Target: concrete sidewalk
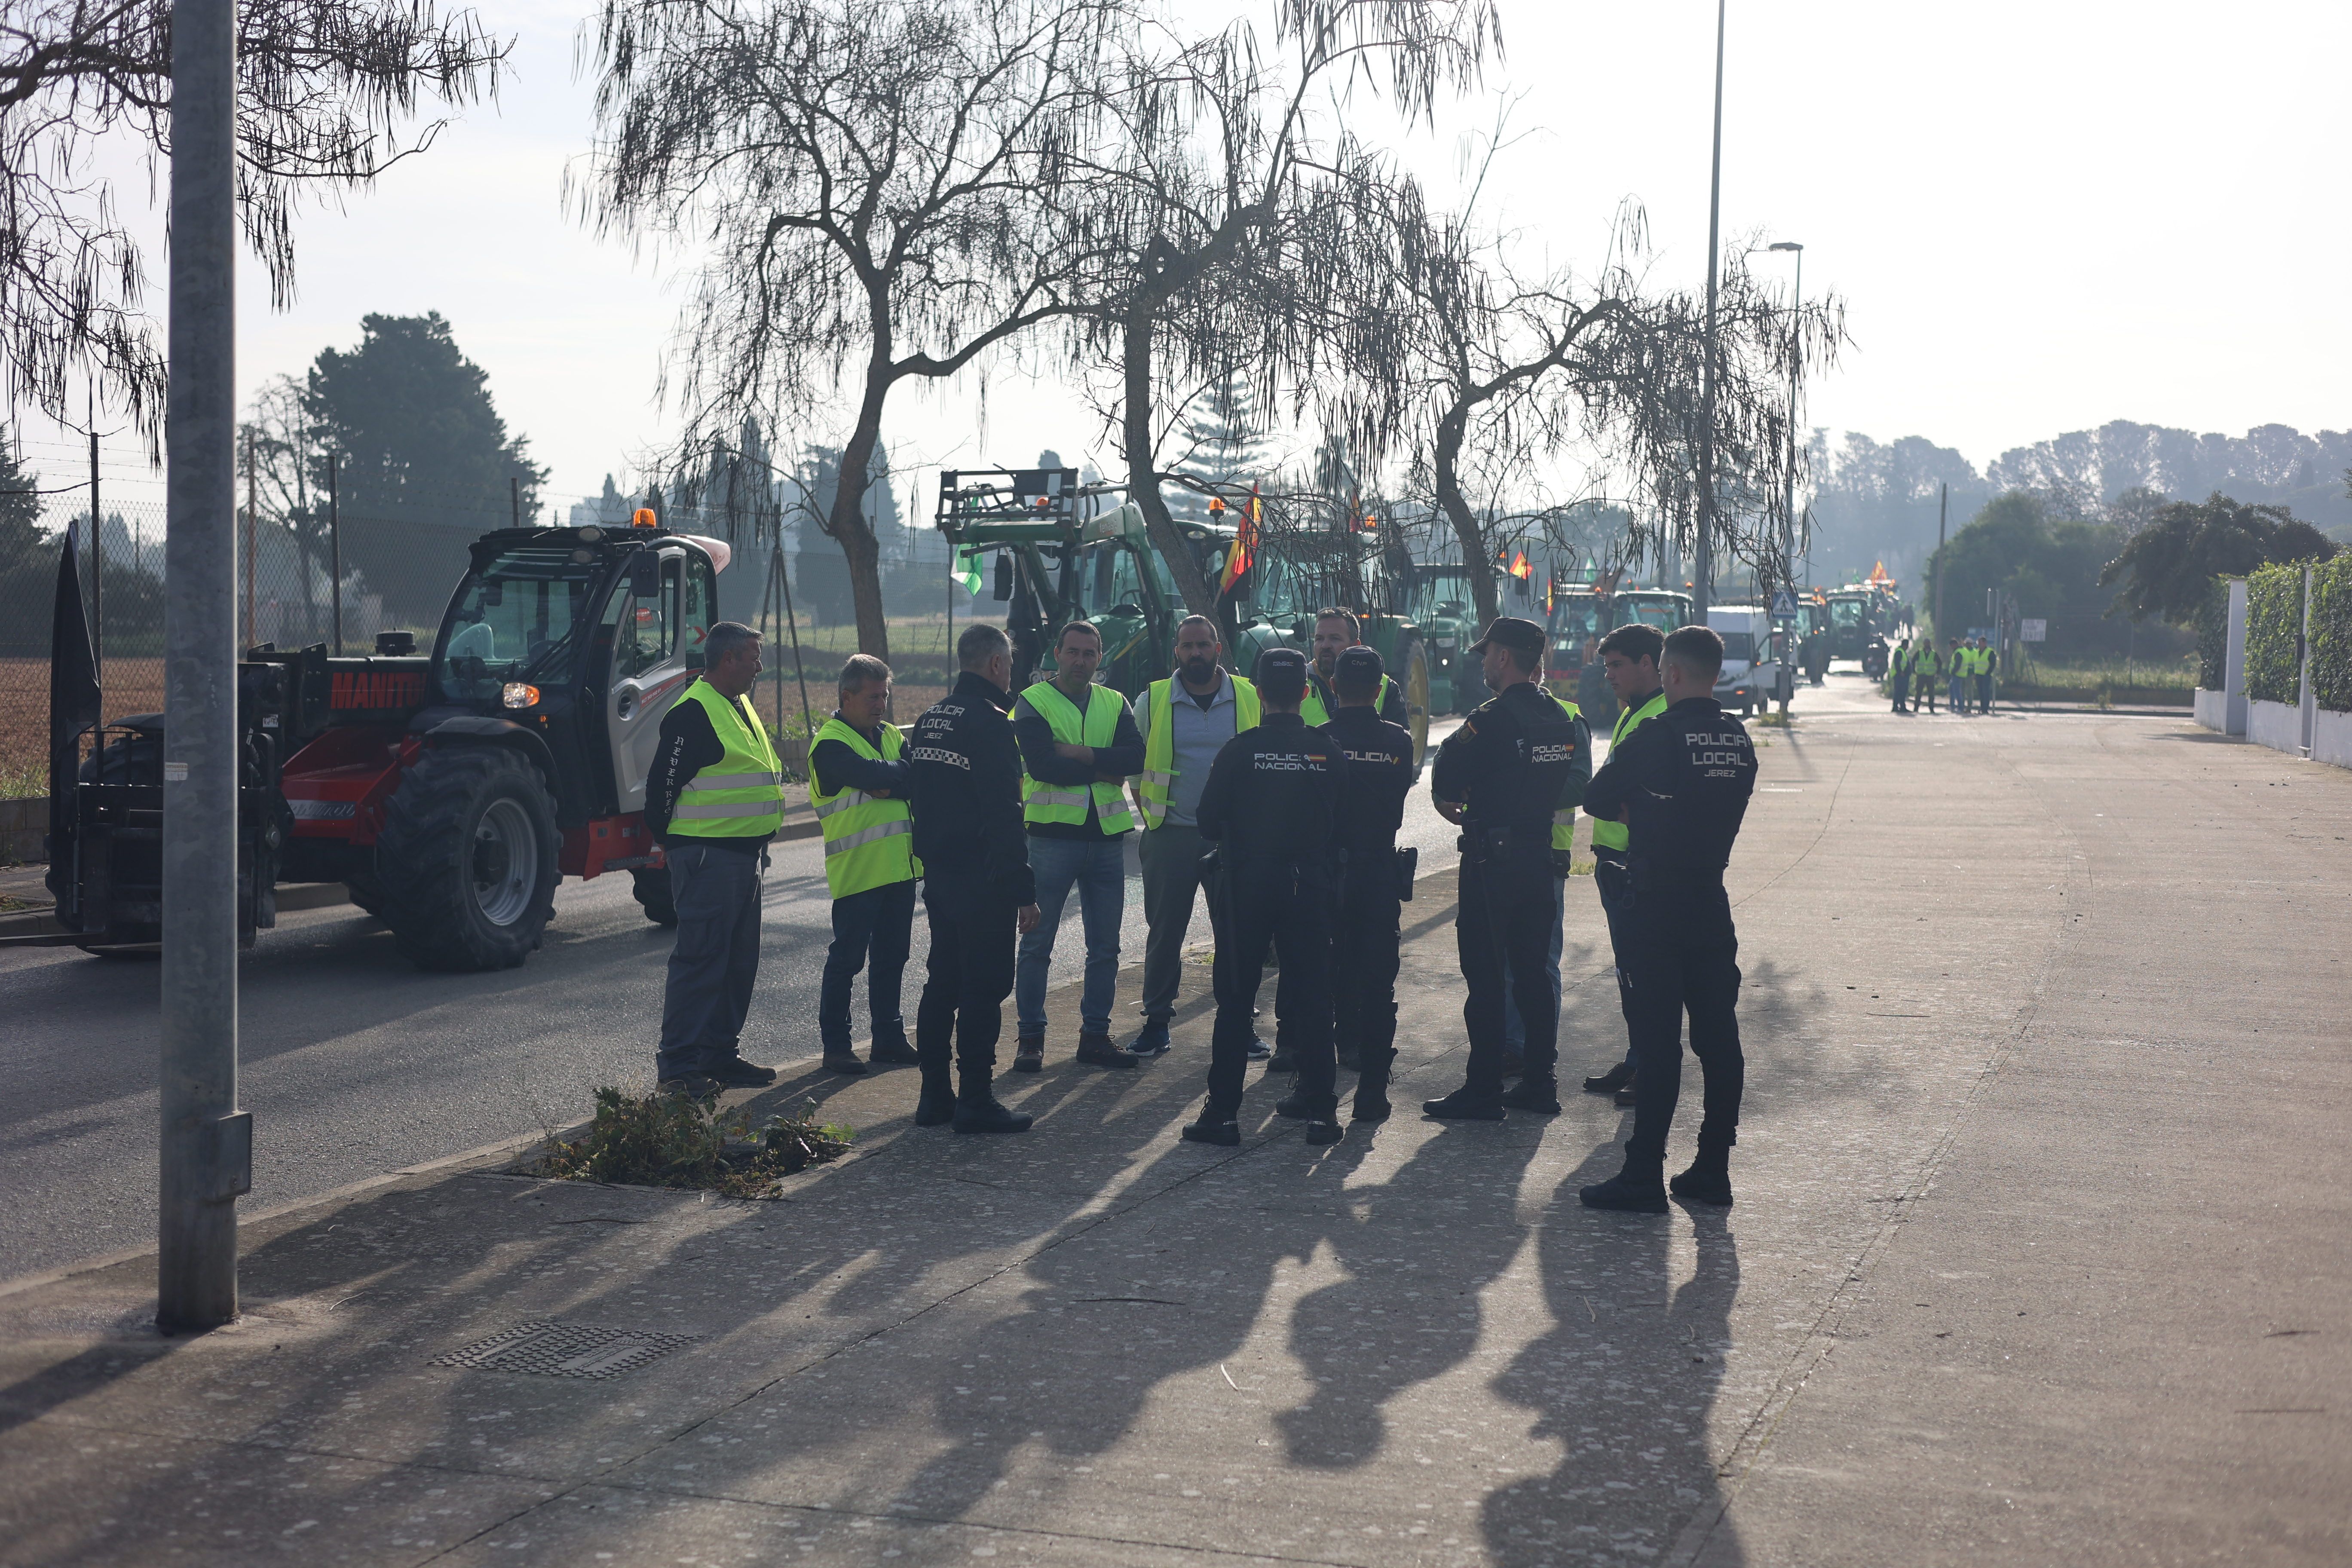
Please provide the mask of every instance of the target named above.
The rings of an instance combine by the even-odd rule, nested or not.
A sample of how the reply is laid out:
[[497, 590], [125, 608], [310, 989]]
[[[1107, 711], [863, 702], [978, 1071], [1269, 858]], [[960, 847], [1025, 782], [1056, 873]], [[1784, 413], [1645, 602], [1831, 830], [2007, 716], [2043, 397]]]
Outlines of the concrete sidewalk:
[[[2352, 779], [2163, 721], [2084, 716], [1911, 721], [1853, 710], [1767, 736], [1764, 786], [1735, 861], [1751, 1087], [1734, 1210], [1643, 1217], [1584, 1212], [1573, 1189], [1615, 1169], [1622, 1117], [1588, 1096], [1556, 1119], [1446, 1128], [1411, 1114], [1317, 1152], [1268, 1113], [1280, 1085], [1253, 1086], [1238, 1152], [1176, 1142], [1202, 1090], [1206, 971], [1191, 973], [1174, 1054], [1136, 1074], [1079, 1070], [1058, 1037], [1046, 1075], [1009, 1088], [1041, 1124], [1025, 1138], [978, 1141], [908, 1128], [913, 1074], [799, 1080], [765, 1093], [856, 1125], [861, 1152], [765, 1205], [526, 1180], [464, 1167], [403, 1178], [248, 1226], [243, 1321], [184, 1342], [153, 1336], [152, 1260], [136, 1259], [0, 1295], [0, 1563], [926, 1563], [993, 1556], [1071, 1564], [1280, 1561], [1375, 1564], [2343, 1562], [2351, 1552], [2344, 1117], [2351, 1049], [2342, 1011]], [[1408, 907], [1400, 1105], [1458, 1082], [1463, 1053], [1447, 875]], [[1581, 879], [1570, 888], [1568, 1068], [1599, 1066], [1622, 1047], [1597, 908]], [[611, 1376], [542, 1376], [446, 1363], [492, 1335], [545, 1321], [609, 1331]]]

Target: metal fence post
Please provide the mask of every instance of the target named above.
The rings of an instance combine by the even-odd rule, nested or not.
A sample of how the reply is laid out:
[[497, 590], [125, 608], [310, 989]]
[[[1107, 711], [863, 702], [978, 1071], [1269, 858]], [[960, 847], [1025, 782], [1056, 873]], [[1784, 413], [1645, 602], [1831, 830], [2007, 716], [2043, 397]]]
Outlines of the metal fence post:
[[173, 66], [165, 647], [167, 740], [164, 756], [158, 1324], [167, 1330], [206, 1328], [230, 1321], [237, 1312], [236, 1197], [250, 1185], [250, 1119], [236, 1114], [237, 809], [234, 321], [235, 16], [234, 0], [173, 0]]

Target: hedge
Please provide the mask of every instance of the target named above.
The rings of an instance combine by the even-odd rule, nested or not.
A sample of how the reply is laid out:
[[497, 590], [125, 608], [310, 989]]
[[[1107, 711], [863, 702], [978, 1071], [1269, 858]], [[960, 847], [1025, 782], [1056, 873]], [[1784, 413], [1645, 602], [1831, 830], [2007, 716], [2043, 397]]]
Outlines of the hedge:
[[2352, 713], [2352, 550], [2314, 569], [2311, 613], [2311, 674], [2317, 706], [2333, 711]]
[[2210, 690], [2221, 691], [2224, 686], [2228, 626], [2229, 578], [2216, 577], [2210, 580], [2208, 589], [2195, 621], [2200, 668], [2199, 687]]
[[2249, 576], [2246, 640], [2246, 694], [2252, 700], [2293, 704], [2299, 701], [2304, 565], [2297, 563], [2263, 567]]

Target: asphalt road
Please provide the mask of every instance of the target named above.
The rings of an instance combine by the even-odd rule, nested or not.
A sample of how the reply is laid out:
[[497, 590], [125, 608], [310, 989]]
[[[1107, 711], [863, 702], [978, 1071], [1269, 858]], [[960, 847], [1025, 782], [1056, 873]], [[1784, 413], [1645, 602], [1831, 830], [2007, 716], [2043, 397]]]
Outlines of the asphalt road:
[[[545, 947], [520, 969], [471, 977], [421, 973], [400, 956], [383, 927], [347, 907], [289, 915], [247, 955], [241, 972], [242, 1104], [256, 1113], [255, 1186], [247, 1208], [277, 1204], [584, 1117], [597, 1085], [649, 1089], [668, 934], [643, 920], [625, 878], [561, 887]], [[155, 1208], [157, 969], [148, 962], [93, 959], [69, 948], [0, 952], [0, 1279], [152, 1242]], [[766, 882], [763, 958], [746, 1056], [788, 1068], [814, 1059], [817, 991], [831, 927], [819, 842], [779, 845]], [[1416, 789], [1401, 842], [1420, 847], [1423, 872], [1453, 865], [1454, 835]], [[1122, 963], [1139, 966], [1145, 937], [1132, 837]], [[1055, 953], [1055, 983], [1078, 978], [1083, 953], [1073, 907]], [[909, 1017], [920, 985], [927, 931], [919, 917], [904, 1002]], [[1138, 973], [1122, 973], [1115, 1023], [1123, 1029], [1136, 1016]], [[1209, 942], [1205, 909], [1196, 911], [1192, 942]], [[866, 1034], [862, 982], [853, 1013], [859, 1038]]]

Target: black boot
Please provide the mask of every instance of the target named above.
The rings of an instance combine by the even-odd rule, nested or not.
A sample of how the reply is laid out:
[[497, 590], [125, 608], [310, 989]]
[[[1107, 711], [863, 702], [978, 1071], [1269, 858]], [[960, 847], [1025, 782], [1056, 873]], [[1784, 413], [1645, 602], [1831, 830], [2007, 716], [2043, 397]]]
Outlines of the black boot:
[[1735, 1203], [1727, 1171], [1728, 1145], [1701, 1143], [1690, 1166], [1667, 1183], [1672, 1194], [1685, 1201], [1729, 1207]]
[[870, 1065], [902, 1066], [919, 1065], [920, 1058], [914, 1046], [901, 1033], [890, 1037], [877, 1037], [870, 1046], [867, 1059]]
[[1501, 1098], [1502, 1104], [1508, 1109], [1545, 1115], [1559, 1115], [1561, 1110], [1555, 1081], [1549, 1077], [1527, 1076], [1517, 1085], [1505, 1092]]
[[1012, 1067], [1016, 1072], [1035, 1073], [1042, 1071], [1045, 1039], [1041, 1037], [1019, 1037], [1016, 1041], [1015, 1056]]
[[1237, 1147], [1241, 1142], [1236, 1115], [1232, 1111], [1221, 1110], [1212, 1103], [1205, 1104], [1201, 1118], [1181, 1129], [1181, 1140], [1227, 1147]]
[[1326, 1111], [1319, 1117], [1307, 1120], [1304, 1131], [1304, 1142], [1310, 1146], [1326, 1146], [1338, 1143], [1344, 1136], [1344, 1128], [1336, 1119], [1336, 1111]]
[[1034, 1120], [1030, 1114], [1015, 1112], [1002, 1105], [993, 1096], [992, 1077], [971, 1073], [964, 1074], [952, 1114], [952, 1129], [959, 1133], [1015, 1133], [1027, 1131]]
[[1113, 1069], [1133, 1070], [1139, 1064], [1138, 1058], [1114, 1042], [1108, 1034], [1082, 1031], [1074, 1059], [1085, 1064]]
[[1581, 1187], [1579, 1199], [1585, 1206], [1609, 1210], [1661, 1214], [1668, 1212], [1668, 1195], [1663, 1180], [1661, 1162], [1637, 1162], [1630, 1154], [1622, 1171], [1609, 1181]]
[[1423, 1108], [1425, 1115], [1441, 1120], [1461, 1120], [1499, 1121], [1506, 1118], [1500, 1090], [1478, 1090], [1466, 1086], [1441, 1099], [1425, 1101]]
[[1313, 1104], [1303, 1090], [1294, 1089], [1291, 1093], [1276, 1102], [1274, 1109], [1276, 1114], [1289, 1120], [1308, 1121], [1318, 1115]]
[[1633, 1081], [1634, 1067], [1630, 1061], [1620, 1061], [1602, 1073], [1588, 1076], [1582, 1080], [1583, 1092], [1596, 1094], [1612, 1094]]
[[948, 1068], [942, 1065], [936, 1068], [927, 1066], [922, 1069], [920, 1091], [913, 1120], [917, 1127], [934, 1127], [948, 1124], [952, 1119], [956, 1104], [956, 1098]]

